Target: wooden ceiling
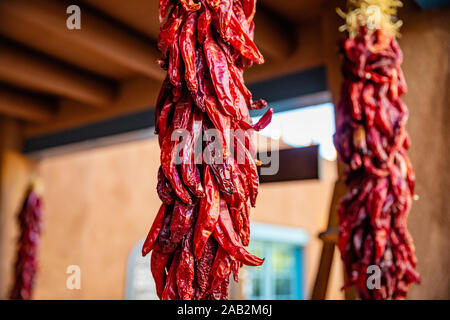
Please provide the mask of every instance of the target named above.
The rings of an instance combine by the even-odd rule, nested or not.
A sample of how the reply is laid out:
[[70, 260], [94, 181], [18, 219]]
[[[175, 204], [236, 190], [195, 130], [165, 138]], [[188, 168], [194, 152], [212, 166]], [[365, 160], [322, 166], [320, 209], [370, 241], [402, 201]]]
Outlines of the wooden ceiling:
[[[159, 56], [155, 43], [159, 30], [159, 22], [157, 18], [158, 0], [89, 0], [77, 1], [55, 0], [0, 0], [0, 114], [19, 119], [26, 125], [29, 135], [39, 134], [44, 127], [51, 131], [67, 126], [91, 122], [121, 112], [151, 106], [164, 74], [155, 62]], [[260, 0], [256, 20], [257, 26], [255, 40], [269, 61], [279, 61], [295, 50], [294, 32], [296, 25], [319, 14], [321, 1], [299, 0]], [[75, 3], [81, 7], [81, 30], [70, 30], [66, 29], [67, 7]]]

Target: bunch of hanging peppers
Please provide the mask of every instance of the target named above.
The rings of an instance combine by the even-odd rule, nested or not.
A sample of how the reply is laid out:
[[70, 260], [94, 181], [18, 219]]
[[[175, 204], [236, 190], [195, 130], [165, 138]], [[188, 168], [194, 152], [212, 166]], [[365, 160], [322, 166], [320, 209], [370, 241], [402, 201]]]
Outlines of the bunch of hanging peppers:
[[18, 217], [20, 228], [19, 247], [18, 254], [15, 266], [15, 281], [10, 295], [10, 299], [23, 300], [28, 300], [32, 299], [33, 288], [37, 271], [37, 253], [39, 241], [39, 236], [41, 231], [42, 207], [39, 190], [39, 188], [34, 185], [29, 188], [25, 201]]
[[401, 69], [402, 59], [402, 52], [395, 38], [399, 22], [394, 23], [393, 14], [401, 2], [392, 0], [350, 0], [350, 13], [341, 13], [347, 20], [347, 24], [342, 28], [349, 31], [349, 36], [342, 43], [344, 82], [342, 86], [341, 100], [337, 108], [337, 129], [334, 139], [340, 159], [348, 168], [344, 178], [350, 192], [342, 199], [338, 213], [340, 221], [339, 247], [348, 277], [347, 287], [355, 285], [362, 299], [398, 299], [406, 297], [410, 284], [420, 281], [416, 268], [416, 259], [412, 239], [407, 229], [407, 218], [414, 194], [415, 176], [407, 152], [410, 146], [410, 140], [405, 127], [408, 116], [408, 110], [401, 97], [408, 89]]
[[249, 207], [255, 205], [259, 181], [252, 134], [270, 124], [272, 114], [271, 108], [256, 124], [252, 124], [248, 109], [261, 109], [268, 106], [264, 100], [253, 101], [251, 93], [244, 84], [243, 71], [254, 63], [263, 63], [263, 58], [253, 41], [256, 0], [159, 0], [159, 19], [166, 22], [162, 25], [158, 41], [158, 47], [162, 54], [159, 65], [168, 72], [156, 103], [155, 131], [158, 135], [161, 152], [157, 191], [162, 203], [141, 251], [144, 256], [151, 252], [151, 270], [156, 284], [157, 294], [161, 299], [227, 299], [230, 273], [237, 282], [239, 268], [243, 265], [255, 266], [263, 264], [263, 260], [249, 253], [244, 247], [249, 244]]

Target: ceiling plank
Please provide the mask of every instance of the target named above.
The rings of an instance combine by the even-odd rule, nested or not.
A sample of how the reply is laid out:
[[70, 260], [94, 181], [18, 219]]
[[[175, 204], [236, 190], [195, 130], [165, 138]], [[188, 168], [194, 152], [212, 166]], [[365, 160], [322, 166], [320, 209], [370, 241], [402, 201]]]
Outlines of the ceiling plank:
[[49, 121], [55, 114], [48, 101], [40, 99], [16, 92], [8, 88], [0, 87], [0, 113], [11, 117], [38, 123]]
[[13, 17], [0, 9], [0, 34], [8, 39], [14, 40], [14, 42], [23, 44], [32, 49], [38, 52], [42, 52], [51, 57], [104, 77], [112, 79], [125, 79], [135, 76], [136, 72], [126, 67], [119, 65], [115, 62], [83, 47], [75, 45], [70, 41], [70, 37], [58, 37], [53, 35], [43, 37], [42, 35], [47, 33], [44, 29], [18, 17]]
[[146, 41], [137, 35], [125, 30], [118, 25], [106, 20], [101, 16], [93, 12], [86, 7], [81, 6], [81, 30], [68, 30], [66, 26], [66, 20], [68, 16], [65, 9], [72, 3], [65, 1], [41, 0], [2, 0], [0, 3], [0, 9], [8, 19], [18, 19], [22, 21], [26, 21], [32, 25], [40, 28], [48, 35], [70, 41], [72, 44], [93, 52], [143, 75], [160, 80], [164, 78], [164, 73], [155, 61], [159, 58], [159, 54], [154, 44]]
[[126, 0], [128, 1], [120, 0], [83, 0], [83, 2], [103, 12], [117, 20], [150, 37], [150, 38], [157, 39], [160, 31], [160, 23], [158, 17], [159, 0]]
[[114, 94], [114, 87], [87, 74], [80, 72], [30, 53], [5, 43], [0, 43], [0, 79], [6, 82], [23, 88], [27, 88], [47, 93], [74, 99], [94, 106], [103, 107], [109, 104], [113, 100]]

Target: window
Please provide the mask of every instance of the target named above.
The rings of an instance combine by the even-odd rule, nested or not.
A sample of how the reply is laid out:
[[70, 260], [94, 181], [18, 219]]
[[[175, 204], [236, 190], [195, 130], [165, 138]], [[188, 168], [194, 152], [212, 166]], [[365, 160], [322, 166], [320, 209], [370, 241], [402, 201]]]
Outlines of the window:
[[302, 289], [302, 264], [301, 260], [302, 252], [302, 248], [292, 245], [274, 242], [260, 241], [254, 240], [250, 247], [250, 251], [258, 256], [267, 258], [262, 266], [252, 268], [248, 268], [249, 278], [249, 283], [246, 296], [252, 300], [298, 300], [303, 298]]
[[252, 223], [252, 230], [253, 233], [249, 249], [255, 255], [266, 258], [264, 264], [258, 267], [245, 268], [247, 274], [243, 289], [245, 298], [255, 300], [299, 300], [304, 298], [303, 248], [308, 240], [308, 236], [304, 231], [300, 229], [257, 223]]

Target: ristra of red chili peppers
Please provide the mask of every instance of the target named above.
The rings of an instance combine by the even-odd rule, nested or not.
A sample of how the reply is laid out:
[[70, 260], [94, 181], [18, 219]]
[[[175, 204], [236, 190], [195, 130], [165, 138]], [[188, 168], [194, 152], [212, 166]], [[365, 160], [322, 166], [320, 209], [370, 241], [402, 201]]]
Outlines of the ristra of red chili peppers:
[[[343, 72], [345, 80], [342, 86], [341, 100], [337, 108], [337, 130], [334, 138], [339, 157], [348, 167], [345, 180], [350, 192], [342, 199], [338, 213], [340, 221], [339, 247], [348, 277], [347, 287], [355, 284], [362, 299], [398, 299], [406, 297], [410, 285], [415, 282], [419, 282], [412, 239], [407, 230], [407, 219], [414, 193], [415, 176], [407, 152], [410, 146], [409, 136], [405, 128], [408, 116], [408, 109], [401, 99], [407, 88], [401, 67], [403, 56], [392, 29], [378, 28], [371, 30], [362, 22], [365, 18], [349, 19], [351, 12], [346, 16], [348, 21], [360, 21], [352, 30], [347, 24], [347, 29], [353, 33], [341, 44], [344, 57]], [[379, 0], [365, 0], [359, 2], [367, 7], [373, 2], [384, 2]], [[376, 269], [368, 266], [378, 267], [380, 272], [379, 286], [373, 276], [377, 276]], [[365, 8], [360, 6], [357, 14], [365, 13]], [[392, 5], [392, 0], [384, 1], [388, 5]]]
[[10, 295], [10, 299], [23, 300], [31, 300], [37, 271], [37, 253], [41, 228], [42, 210], [39, 188], [34, 184], [30, 188], [28, 192], [21, 211], [18, 217], [20, 228], [19, 246], [17, 258], [15, 266], [15, 281]]
[[264, 100], [253, 101], [251, 93], [244, 84], [243, 73], [245, 66], [263, 62], [263, 58], [253, 41], [254, 21], [256, 0], [186, 0], [182, 1], [160, 0], [159, 19], [164, 20], [158, 40], [158, 47], [162, 54], [158, 64], [168, 72], [156, 103], [155, 131], [158, 135], [161, 152], [161, 166], [158, 173], [157, 191], [162, 203], [142, 249], [143, 256], [151, 252], [151, 271], [155, 281], [158, 296], [162, 299], [227, 299], [230, 273], [237, 282], [239, 268], [243, 265], [256, 266], [262, 264], [263, 260], [251, 254], [244, 248], [249, 242], [249, 207], [255, 205], [259, 181], [252, 138], [253, 131], [261, 130], [270, 123], [273, 110], [269, 110], [256, 125], [252, 125], [248, 110], [268, 107]]

